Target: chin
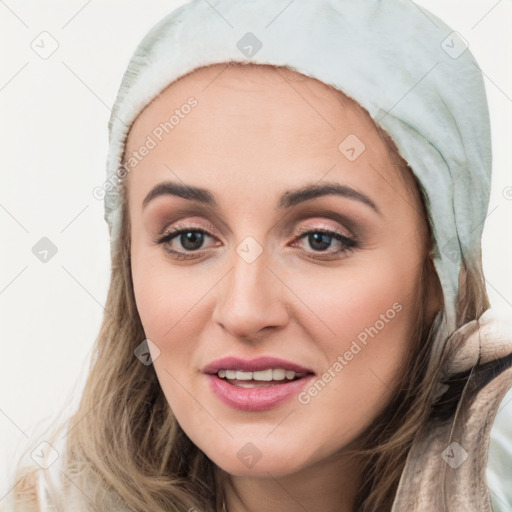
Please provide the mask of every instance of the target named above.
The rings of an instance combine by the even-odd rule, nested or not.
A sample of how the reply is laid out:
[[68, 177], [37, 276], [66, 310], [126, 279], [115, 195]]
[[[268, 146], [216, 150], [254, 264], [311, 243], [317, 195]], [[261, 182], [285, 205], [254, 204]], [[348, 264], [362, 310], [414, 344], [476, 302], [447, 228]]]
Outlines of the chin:
[[[240, 477], [245, 477], [268, 478], [269, 476], [276, 477], [284, 477], [298, 472], [301, 468], [301, 466], [297, 464], [287, 464], [277, 460], [271, 460], [263, 461], [263, 458], [258, 461], [252, 468], [244, 465], [236, 458], [230, 460], [222, 459], [223, 460], [214, 461], [216, 465], [230, 475]], [[276, 458], [279, 457], [275, 455], [272, 457]]]
[[281, 450], [263, 446], [265, 442], [257, 443], [245, 442], [239, 448], [239, 443], [235, 442], [222, 453], [203, 450], [206, 456], [220, 468], [227, 473], [233, 476], [248, 477], [264, 477], [268, 478], [269, 474], [274, 477], [279, 477], [289, 475], [297, 472], [304, 468], [307, 464], [307, 460], [302, 458], [300, 460], [296, 457], [302, 451], [297, 447], [289, 445], [286, 449]]

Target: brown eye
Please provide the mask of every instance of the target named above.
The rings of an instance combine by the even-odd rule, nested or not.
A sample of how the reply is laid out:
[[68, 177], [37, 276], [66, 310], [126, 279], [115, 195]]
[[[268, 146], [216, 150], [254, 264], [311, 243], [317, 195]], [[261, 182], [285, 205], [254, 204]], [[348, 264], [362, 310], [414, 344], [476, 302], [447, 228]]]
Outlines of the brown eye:
[[[205, 229], [190, 226], [174, 226], [166, 233], [161, 237], [154, 241], [156, 244], [163, 245], [166, 251], [178, 259], [189, 259], [196, 258], [202, 253], [201, 249], [205, 241], [208, 237], [213, 238]], [[176, 242], [182, 247], [177, 249], [171, 248], [172, 242]], [[194, 254], [195, 252], [199, 252], [199, 254]]]
[[[356, 240], [346, 236], [336, 231], [323, 229], [301, 228], [303, 229], [299, 229], [300, 236], [295, 239], [298, 240], [307, 239], [308, 244], [313, 250], [313, 252], [322, 253], [331, 256], [351, 252], [354, 248], [358, 247], [358, 243]], [[325, 253], [325, 251], [331, 247], [334, 240], [340, 247], [336, 250]]]

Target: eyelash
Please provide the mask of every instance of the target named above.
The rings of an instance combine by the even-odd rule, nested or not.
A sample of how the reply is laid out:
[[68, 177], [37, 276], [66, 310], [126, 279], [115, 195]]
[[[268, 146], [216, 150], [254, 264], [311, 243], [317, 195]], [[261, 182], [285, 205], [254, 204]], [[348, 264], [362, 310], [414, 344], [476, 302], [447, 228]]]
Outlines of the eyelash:
[[[350, 253], [360, 245], [357, 239], [348, 237], [334, 230], [315, 228], [307, 228], [303, 227], [298, 229], [299, 235], [293, 241], [300, 240], [311, 234], [324, 234], [344, 244], [344, 247], [328, 255], [330, 256]], [[167, 244], [184, 233], [192, 232], [196, 233], [200, 233], [204, 235], [211, 236], [209, 232], [201, 228], [183, 225], [176, 225], [163, 235], [152, 241], [158, 245], [162, 245]], [[197, 259], [200, 250], [192, 251], [176, 251], [166, 247], [165, 250], [175, 258], [181, 260]], [[320, 254], [323, 254], [323, 251], [315, 251]]]

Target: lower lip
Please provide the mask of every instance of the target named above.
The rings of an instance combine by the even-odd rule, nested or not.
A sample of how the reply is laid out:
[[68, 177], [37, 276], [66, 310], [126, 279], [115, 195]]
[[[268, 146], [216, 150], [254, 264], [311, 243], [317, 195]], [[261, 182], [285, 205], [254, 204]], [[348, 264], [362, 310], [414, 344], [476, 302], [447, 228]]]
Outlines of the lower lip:
[[214, 394], [224, 403], [236, 409], [247, 411], [259, 411], [266, 410], [281, 404], [300, 392], [314, 377], [314, 375], [309, 375], [296, 380], [279, 384], [264, 387], [244, 388], [229, 383], [215, 375], [207, 375], [210, 387]]

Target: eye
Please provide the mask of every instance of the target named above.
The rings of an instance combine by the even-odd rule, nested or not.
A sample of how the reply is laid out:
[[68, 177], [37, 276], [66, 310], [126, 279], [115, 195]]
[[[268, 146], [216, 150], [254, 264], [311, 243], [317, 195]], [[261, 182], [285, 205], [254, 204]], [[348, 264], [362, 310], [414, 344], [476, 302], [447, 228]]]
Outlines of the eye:
[[[157, 239], [153, 240], [154, 244], [164, 245], [165, 250], [175, 258], [180, 260], [189, 259], [197, 259], [204, 252], [203, 245], [206, 239], [211, 238], [215, 238], [207, 231], [198, 227], [182, 225], [177, 225], [170, 228], [167, 232]], [[296, 245], [298, 241], [306, 238], [314, 253], [321, 254], [329, 257], [352, 252], [354, 248], [359, 247], [359, 242], [354, 238], [347, 237], [339, 232], [334, 230], [319, 228], [307, 228], [303, 227], [298, 230], [300, 236], [296, 237], [292, 245]], [[337, 250], [325, 252], [333, 243], [334, 240], [340, 246]], [[182, 249], [177, 250], [171, 247], [173, 242], [178, 242]]]
[[[359, 246], [359, 242], [355, 238], [351, 238], [344, 235], [337, 231], [328, 229], [308, 228], [303, 227], [298, 230], [300, 234], [295, 240], [307, 239], [308, 243], [313, 250], [313, 253], [319, 253], [323, 255], [332, 256], [349, 253]], [[338, 249], [325, 252], [333, 243], [333, 241], [340, 245]]]
[[[198, 254], [193, 254], [201, 251], [204, 242], [206, 238], [214, 238], [205, 230], [194, 226], [176, 225], [171, 228], [162, 236], [153, 242], [160, 245], [164, 245], [165, 250], [170, 253], [174, 257], [178, 259], [190, 259], [197, 258]], [[173, 241], [179, 242], [183, 249], [176, 250], [171, 247]]]

